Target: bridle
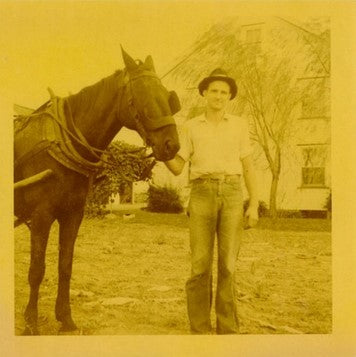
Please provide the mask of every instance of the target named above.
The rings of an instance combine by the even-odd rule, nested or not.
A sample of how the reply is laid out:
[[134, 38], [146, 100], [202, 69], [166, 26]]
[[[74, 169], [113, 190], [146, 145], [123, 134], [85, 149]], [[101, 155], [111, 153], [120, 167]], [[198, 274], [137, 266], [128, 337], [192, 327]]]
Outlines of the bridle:
[[[131, 118], [134, 122], [137, 131], [144, 141], [144, 146], [147, 147], [149, 143], [148, 140], [148, 131], [153, 131], [165, 126], [172, 124], [176, 124], [172, 116], [163, 116], [153, 121], [152, 122], [148, 129], [147, 129], [143, 123], [144, 117], [137, 108], [137, 104], [135, 104], [135, 100], [134, 91], [132, 87], [132, 82], [143, 77], [152, 77], [160, 80], [158, 76], [153, 72], [145, 70], [136, 75], [131, 76], [125, 68], [122, 73], [123, 77], [123, 84], [119, 87], [116, 111], [116, 118], [118, 119], [120, 111], [121, 111], [122, 103], [125, 91], [128, 91], [128, 108]], [[67, 102], [69, 113], [69, 120], [74, 133], [65, 128], [59, 123], [71, 138], [90, 152], [93, 157], [100, 161], [113, 166], [114, 164], [102, 158], [102, 155], [111, 156], [110, 150], [102, 150], [92, 146], [88, 142], [77, 126], [74, 123], [69, 103]], [[124, 126], [130, 118], [126, 118], [123, 123]]]
[[[159, 77], [155, 73], [151, 71], [145, 70], [136, 75], [130, 75], [126, 69], [124, 71], [124, 77], [128, 78], [124, 82], [124, 91], [127, 87], [129, 91], [128, 96], [128, 107], [130, 115], [134, 122], [137, 131], [144, 141], [145, 145], [149, 144], [148, 143], [148, 135], [147, 131], [153, 131], [161, 128], [168, 125], [175, 124], [175, 122], [172, 115], [164, 116], [157, 118], [145, 126], [143, 122], [148, 119], [138, 110], [133, 88], [132, 83], [136, 80], [145, 77], [152, 77], [160, 81]], [[123, 92], [119, 101], [121, 107], [122, 96]], [[125, 119], [124, 126], [127, 121]]]

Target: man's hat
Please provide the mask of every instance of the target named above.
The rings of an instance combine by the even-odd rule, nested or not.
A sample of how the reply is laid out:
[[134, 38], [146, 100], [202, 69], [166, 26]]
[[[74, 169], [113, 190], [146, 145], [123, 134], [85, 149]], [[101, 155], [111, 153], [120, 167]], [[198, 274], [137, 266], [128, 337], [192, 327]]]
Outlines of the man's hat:
[[214, 81], [223, 81], [227, 83], [230, 87], [231, 96], [230, 100], [231, 100], [236, 97], [237, 91], [237, 86], [235, 80], [227, 75], [227, 74], [223, 69], [219, 68], [217, 68], [209, 76], [205, 78], [199, 83], [198, 87], [200, 95], [204, 96], [203, 95], [203, 91], [207, 89], [209, 84]]

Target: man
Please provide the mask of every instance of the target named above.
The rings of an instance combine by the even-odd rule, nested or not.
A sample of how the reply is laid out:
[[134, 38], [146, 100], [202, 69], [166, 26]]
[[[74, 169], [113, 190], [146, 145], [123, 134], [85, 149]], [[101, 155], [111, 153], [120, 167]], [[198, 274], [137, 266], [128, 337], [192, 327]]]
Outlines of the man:
[[217, 69], [199, 83], [199, 91], [206, 101], [205, 113], [186, 122], [181, 140], [181, 149], [173, 159], [164, 163], [175, 176], [181, 173], [186, 162], [189, 162], [189, 176], [191, 184], [191, 193], [189, 202], [191, 262], [191, 277], [186, 284], [188, 312], [192, 334], [211, 334], [210, 312], [212, 301], [212, 268], [215, 234], [217, 234], [218, 266], [216, 301], [216, 334], [229, 334], [238, 333], [238, 324], [234, 299], [234, 271], [244, 224], [243, 213], [243, 199], [240, 178], [243, 173], [249, 196], [249, 206], [245, 215], [248, 226], [253, 227], [258, 221], [258, 205], [256, 177], [253, 167], [252, 152], [249, 140], [247, 123], [238, 117], [227, 114], [225, 110], [227, 103], [237, 95], [237, 86], [234, 79], [230, 77], [221, 69]]

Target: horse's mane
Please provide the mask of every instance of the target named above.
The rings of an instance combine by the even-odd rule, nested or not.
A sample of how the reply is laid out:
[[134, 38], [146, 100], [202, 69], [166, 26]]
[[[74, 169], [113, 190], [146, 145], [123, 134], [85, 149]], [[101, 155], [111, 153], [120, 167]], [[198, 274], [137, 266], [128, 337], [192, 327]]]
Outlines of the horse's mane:
[[[75, 94], [68, 97], [71, 105], [72, 110], [80, 110], [82, 116], [88, 114], [95, 114], [99, 109], [99, 111], [107, 105], [108, 101], [112, 100], [112, 98], [118, 94], [118, 90], [120, 86], [120, 82], [123, 78], [124, 70], [117, 70], [111, 75], [102, 79], [96, 83], [92, 85], [85, 87]], [[147, 70], [152, 71], [151, 67], [142, 61], [138, 61], [138, 71]]]
[[107, 101], [111, 97], [117, 93], [119, 86], [120, 77], [124, 71], [118, 70], [111, 75], [104, 78], [92, 85], [85, 87], [75, 94], [67, 97], [71, 102], [72, 106], [77, 108], [80, 107], [81, 111], [88, 112], [99, 106]]

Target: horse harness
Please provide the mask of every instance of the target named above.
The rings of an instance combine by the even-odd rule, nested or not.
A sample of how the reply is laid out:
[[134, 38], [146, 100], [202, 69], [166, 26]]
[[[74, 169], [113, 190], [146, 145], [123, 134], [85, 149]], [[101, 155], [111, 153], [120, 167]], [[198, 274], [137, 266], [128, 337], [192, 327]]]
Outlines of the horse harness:
[[[51, 120], [43, 120], [43, 127], [42, 129], [45, 134], [34, 146], [16, 158], [14, 164], [15, 168], [36, 155], [43, 151], [47, 151], [54, 159], [66, 167], [89, 178], [90, 182], [103, 168], [103, 163], [114, 165], [102, 158], [102, 154], [111, 155], [109, 151], [96, 148], [90, 145], [84, 136], [74, 122], [68, 101], [64, 98], [60, 98], [54, 95], [50, 89], [51, 99], [31, 114], [23, 119], [24, 123], [21, 128], [16, 131], [19, 132], [26, 128], [31, 119], [43, 115]], [[119, 91], [116, 112], [117, 117], [121, 109], [123, 94], [126, 88], [129, 88], [129, 93], [128, 106], [130, 114], [135, 123], [136, 129], [146, 144], [147, 142], [147, 130], [154, 130], [170, 124], [175, 124], [174, 120], [172, 116], [163, 116], [154, 121], [155, 125], [151, 125], [146, 129], [142, 121], [144, 119], [135, 105], [134, 92], [132, 88], [132, 81], [136, 80], [144, 76], [154, 77], [159, 79], [155, 73], [146, 70], [136, 76], [130, 77], [125, 69], [123, 73], [124, 79], [124, 83], [119, 87], [124, 89]], [[73, 140], [88, 150], [98, 161], [96, 162], [90, 161], [82, 157], [75, 148], [73, 144]], [[177, 109], [179, 106], [179, 100], [177, 96], [178, 101], [173, 102]], [[65, 105], [67, 108], [67, 116], [65, 112]], [[173, 108], [171, 111], [179, 111]], [[69, 128], [70, 125], [74, 133]]]
[[[150, 123], [146, 129], [143, 123], [143, 114], [139, 112], [135, 104], [135, 100], [134, 93], [132, 86], [132, 82], [140, 78], [145, 77], [152, 77], [158, 80], [160, 80], [158, 76], [153, 72], [145, 70], [138, 75], [134, 76], [129, 76], [125, 70], [124, 75], [124, 83], [123, 87], [125, 88], [129, 87], [129, 94], [128, 105], [129, 111], [135, 123], [136, 129], [146, 144], [148, 135], [147, 134], [147, 130], [153, 131], [165, 126], [170, 125], [175, 125], [175, 122], [173, 118], [173, 115], [180, 110], [180, 105], [178, 97], [174, 91], [170, 92], [169, 104], [172, 115], [168, 116], [164, 116], [157, 118], [153, 121], [149, 121]], [[120, 107], [122, 96], [118, 102]], [[146, 120], [150, 118], [146, 118]]]

